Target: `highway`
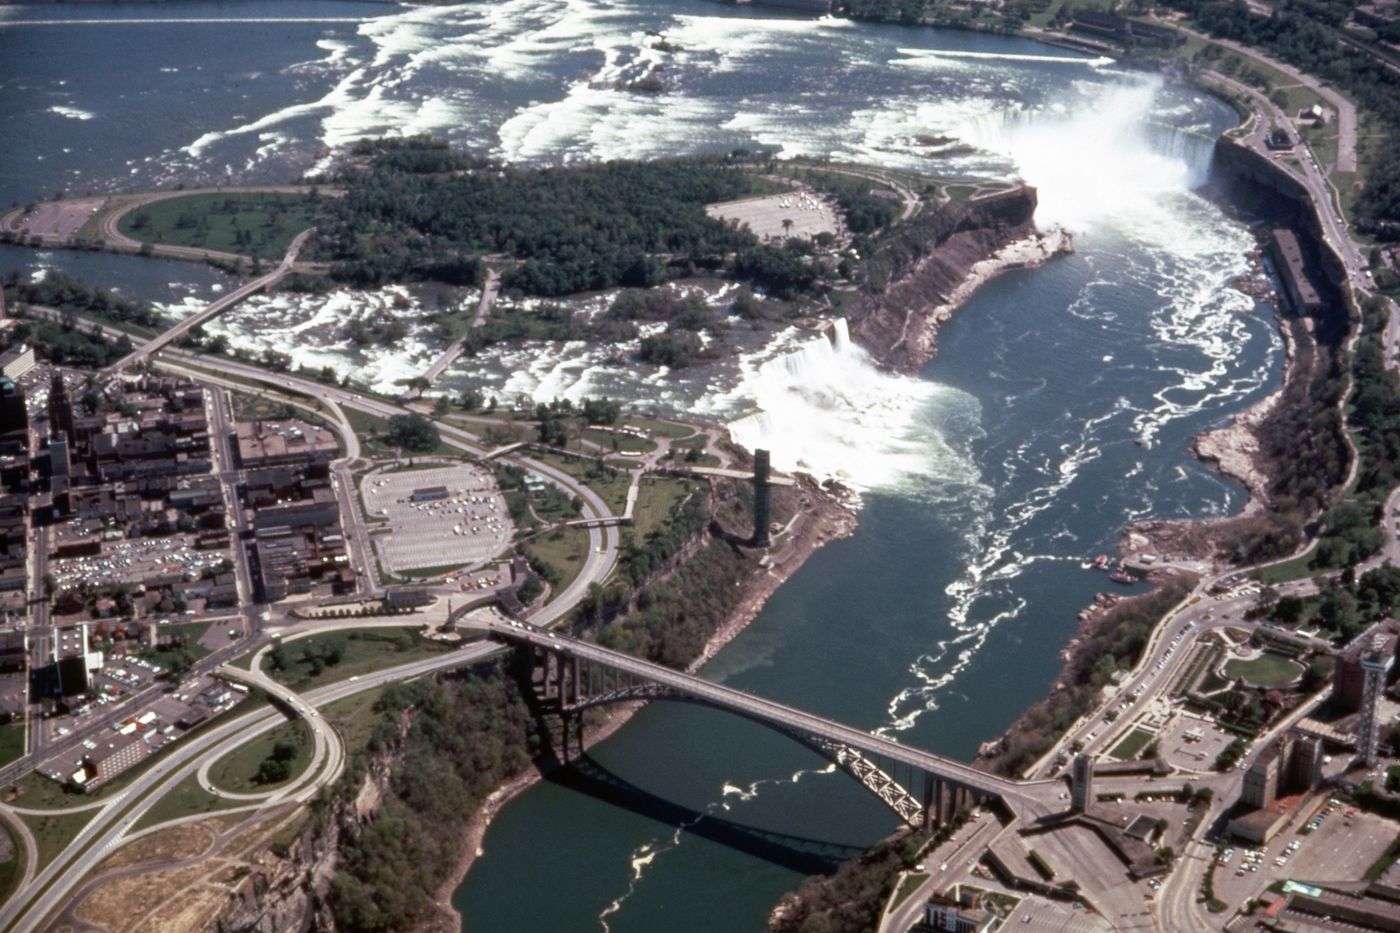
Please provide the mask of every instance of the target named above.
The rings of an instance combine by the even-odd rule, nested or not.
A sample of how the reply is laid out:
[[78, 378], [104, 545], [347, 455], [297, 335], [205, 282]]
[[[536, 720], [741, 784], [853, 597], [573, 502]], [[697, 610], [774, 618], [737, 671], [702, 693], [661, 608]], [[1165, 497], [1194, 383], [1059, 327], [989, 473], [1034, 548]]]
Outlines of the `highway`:
[[[116, 847], [151, 804], [201, 768], [202, 763], [215, 760], [261, 732], [287, 720], [275, 707], [251, 711], [196, 735], [164, 752], [158, 764], [138, 777], [125, 791], [103, 804], [94, 820], [25, 888], [0, 908], [0, 930], [29, 931], [37, 929], [46, 916], [63, 903], [66, 894]], [[499, 646], [479, 642], [439, 657], [394, 667], [309, 691], [298, 699], [303, 706], [319, 708], [386, 683], [409, 680], [438, 670], [482, 662], [501, 650]], [[282, 794], [257, 806], [265, 806], [291, 799], [307, 800], [333, 778], [324, 766], [314, 780], [301, 785], [295, 793]], [[334, 765], [335, 757], [328, 749], [324, 759]], [[307, 714], [312, 723], [320, 722], [318, 714]], [[327, 733], [331, 728], [322, 722], [320, 728]]]

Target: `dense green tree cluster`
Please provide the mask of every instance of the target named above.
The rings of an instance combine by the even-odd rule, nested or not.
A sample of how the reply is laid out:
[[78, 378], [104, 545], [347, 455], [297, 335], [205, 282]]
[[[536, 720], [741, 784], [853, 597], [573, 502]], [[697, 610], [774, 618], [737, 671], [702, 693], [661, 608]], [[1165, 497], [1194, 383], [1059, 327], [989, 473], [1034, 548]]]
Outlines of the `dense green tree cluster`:
[[1295, 326], [1296, 371], [1301, 376], [1286, 383], [1283, 399], [1259, 428], [1262, 455], [1270, 465], [1272, 507], [1242, 524], [1233, 542], [1227, 546], [1232, 561], [1249, 564], [1289, 555], [1302, 544], [1304, 527], [1327, 507], [1329, 496], [1346, 478], [1351, 456], [1338, 403], [1346, 389], [1345, 366], [1339, 349], [1314, 343]]
[[802, 254], [811, 247], [803, 240], [789, 240], [781, 248], [763, 244], [741, 250], [735, 257], [735, 276], [760, 287], [776, 298], [789, 301], [811, 288], [820, 271], [819, 266], [812, 260], [803, 258]]
[[440, 442], [440, 435], [436, 426], [428, 419], [421, 414], [393, 415], [389, 420], [389, 425], [384, 437], [386, 443], [410, 453], [427, 453], [436, 449]]
[[867, 179], [842, 173], [815, 171], [794, 171], [793, 175], [817, 189], [834, 197], [845, 216], [847, 229], [854, 234], [870, 234], [891, 223], [901, 215], [901, 201], [894, 192]]
[[100, 326], [94, 323], [83, 327], [72, 314], [65, 313], [59, 320], [32, 318], [23, 319], [9, 332], [10, 344], [25, 343], [33, 347], [39, 357], [56, 364], [81, 368], [102, 368], [120, 359], [133, 349], [132, 341], [124, 334], [113, 341], [103, 334]]
[[90, 286], [60, 271], [50, 270], [39, 281], [18, 285], [17, 298], [26, 303], [50, 307], [114, 323], [126, 323], [149, 327], [161, 327], [164, 322], [149, 304], [120, 297], [107, 290]]
[[[532, 754], [531, 717], [513, 681], [494, 670], [441, 681], [421, 681], [389, 687], [375, 705], [380, 717], [370, 740], [370, 754], [400, 752], [403, 761], [394, 768], [388, 791], [376, 815], [356, 832], [341, 834], [340, 866], [330, 885], [329, 901], [339, 928], [373, 933], [423, 928], [432, 914], [434, 894], [457, 865], [463, 827], [493, 789], [528, 765]], [[331, 797], [344, 803], [353, 800], [368, 770], [369, 758], [360, 752], [335, 787]], [[411, 720], [405, 736], [402, 723]]]
[[1342, 90], [1376, 121], [1376, 128], [1384, 138], [1377, 149], [1381, 157], [1372, 160], [1358, 202], [1361, 228], [1400, 237], [1400, 161], [1390, 156], [1400, 144], [1400, 76], [1367, 52], [1340, 43], [1337, 30], [1350, 14], [1351, 4], [1334, 0], [1288, 0], [1272, 5], [1273, 15], [1259, 16], [1238, 0], [1165, 0], [1167, 5], [1189, 13], [1204, 30], [1217, 37], [1235, 40], [1264, 50]]
[[1317, 627], [1339, 642], [1346, 642], [1373, 623], [1392, 616], [1400, 609], [1400, 569], [1387, 563], [1364, 573], [1356, 580], [1349, 571], [1341, 573], [1336, 580], [1326, 580], [1317, 595], [1306, 597], [1282, 597], [1265, 616], [1272, 621], [1287, 628], [1306, 623]]
[[258, 785], [279, 784], [292, 778], [292, 767], [297, 754], [297, 748], [293, 743], [283, 740], [277, 740], [267, 757], [263, 759], [253, 780]]
[[481, 254], [505, 254], [525, 261], [507, 273], [505, 284], [533, 294], [560, 295], [621, 285], [649, 287], [666, 279], [670, 262], [681, 271], [722, 266], [726, 254], [753, 243], [753, 237], [706, 216], [703, 205], [750, 192], [752, 177], [722, 160], [707, 158], [531, 170], [512, 167], [482, 169], [466, 165], [450, 152], [419, 143], [403, 151], [381, 142], [367, 169], [347, 171], [341, 179], [349, 191], [333, 205], [326, 232], [339, 279], [363, 283], [388, 281], [411, 274], [440, 278], [443, 263], [473, 264]]

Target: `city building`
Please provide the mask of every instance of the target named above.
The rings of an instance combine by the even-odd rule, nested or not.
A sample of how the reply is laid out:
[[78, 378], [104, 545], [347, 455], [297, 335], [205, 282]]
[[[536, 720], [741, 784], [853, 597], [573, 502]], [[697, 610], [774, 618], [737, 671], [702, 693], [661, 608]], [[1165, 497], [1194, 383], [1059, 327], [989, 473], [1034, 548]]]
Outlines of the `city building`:
[[97, 747], [83, 757], [81, 766], [71, 777], [72, 783], [86, 792], [93, 790], [102, 783], [111, 779], [145, 759], [150, 752], [150, 748], [141, 734], [134, 732], [127, 735], [122, 735]]
[[1251, 808], [1262, 809], [1270, 807], [1274, 802], [1278, 794], [1280, 783], [1280, 777], [1284, 772], [1289, 744], [1284, 736], [1264, 749], [1250, 766], [1244, 776], [1240, 800]]
[[1323, 308], [1323, 301], [1307, 270], [1301, 246], [1294, 231], [1287, 228], [1278, 228], [1273, 231], [1269, 246], [1269, 253], [1274, 262], [1275, 269], [1294, 312], [1300, 316], [1314, 315]]
[[1246, 810], [1230, 820], [1227, 828], [1230, 833], [1256, 843], [1266, 842], [1283, 826], [1302, 793], [1316, 788], [1321, 781], [1322, 742], [1317, 737], [1290, 730], [1271, 742], [1257, 757], [1245, 773], [1239, 803]]
[[1395, 661], [1395, 635], [1378, 632], [1371, 636], [1369, 646], [1360, 657], [1359, 662], [1363, 675], [1363, 694], [1357, 733], [1357, 759], [1368, 767], [1374, 767], [1376, 763], [1381, 722], [1380, 704], [1389, 672]]
[[1071, 794], [1072, 808], [1078, 812], [1087, 812], [1095, 801], [1093, 783], [1095, 764], [1091, 755], [1079, 753], [1073, 760], [1071, 768]]
[[24, 390], [10, 376], [0, 376], [0, 453], [23, 453], [29, 450], [29, 421]]
[[1386, 620], [1352, 641], [1337, 656], [1333, 674], [1332, 705], [1342, 712], [1355, 712], [1361, 710], [1365, 694], [1366, 672], [1361, 663], [1363, 655], [1374, 648], [1374, 636], [1384, 636], [1386, 646], [1381, 649], [1393, 658], [1400, 649], [1400, 623], [1395, 620]]
[[969, 892], [963, 892], [959, 899], [936, 896], [927, 902], [922, 926], [915, 929], [926, 929], [946, 933], [985, 933], [997, 927], [997, 917], [977, 904], [977, 896]]
[[298, 420], [284, 421], [261, 421], [239, 422], [235, 429], [237, 455], [241, 466], [246, 469], [259, 469], [268, 467], [304, 465], [316, 461], [333, 459], [339, 449], [335, 435], [329, 431]]
[[33, 348], [26, 345], [20, 345], [0, 354], [0, 375], [16, 381], [36, 367], [37, 361]]

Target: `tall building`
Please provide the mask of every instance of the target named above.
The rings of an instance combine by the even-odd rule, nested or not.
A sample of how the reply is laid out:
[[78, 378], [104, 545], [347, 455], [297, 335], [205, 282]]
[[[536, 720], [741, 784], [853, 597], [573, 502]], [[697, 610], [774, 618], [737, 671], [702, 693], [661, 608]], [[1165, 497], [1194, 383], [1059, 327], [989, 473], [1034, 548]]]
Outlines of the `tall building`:
[[1376, 636], [1384, 637], [1382, 652], [1394, 657], [1400, 649], [1400, 621], [1387, 620], [1353, 640], [1337, 657], [1333, 678], [1332, 704], [1340, 710], [1350, 712], [1362, 710], [1367, 675], [1361, 660], [1366, 654], [1376, 652]]
[[1250, 807], [1261, 809], [1271, 806], [1277, 797], [1280, 783], [1280, 779], [1287, 756], [1288, 746], [1287, 736], [1283, 736], [1269, 745], [1256, 759], [1244, 775], [1241, 796], [1241, 800]]
[[49, 431], [51, 436], [60, 432], [68, 439], [75, 439], [74, 411], [64, 378], [58, 370], [54, 370], [51, 377], [48, 407]]
[[754, 527], [750, 544], [755, 547], [764, 548], [771, 546], [770, 527], [771, 518], [770, 453], [765, 449], [755, 449], [754, 454], [753, 484], [754, 488], [753, 517]]
[[1074, 758], [1071, 767], [1071, 797], [1072, 809], [1078, 812], [1087, 812], [1095, 801], [1093, 785], [1095, 763], [1091, 755], [1080, 753]]
[[8, 442], [7, 446], [18, 446], [27, 450], [29, 422], [24, 391], [10, 377], [0, 376], [0, 434]]
[[1363, 695], [1357, 732], [1357, 759], [1370, 768], [1376, 765], [1380, 725], [1379, 702], [1383, 693], [1388, 673], [1395, 661], [1393, 636], [1378, 633], [1373, 636], [1367, 649], [1360, 658], [1360, 665], [1364, 675]]
[[1289, 763], [1289, 782], [1293, 787], [1313, 789], [1322, 783], [1322, 761], [1324, 752], [1321, 739], [1314, 736], [1299, 735], [1295, 742], [1292, 757]]

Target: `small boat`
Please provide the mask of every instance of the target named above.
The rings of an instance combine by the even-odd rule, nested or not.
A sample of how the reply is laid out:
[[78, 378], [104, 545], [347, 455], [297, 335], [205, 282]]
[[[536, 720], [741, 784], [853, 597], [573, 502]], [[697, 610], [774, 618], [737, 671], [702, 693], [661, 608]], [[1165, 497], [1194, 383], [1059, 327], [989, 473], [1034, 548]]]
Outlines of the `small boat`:
[[1129, 584], [1138, 582], [1138, 578], [1131, 574], [1123, 570], [1119, 570], [1109, 574], [1109, 579], [1120, 584]]
[[1094, 560], [1093, 565], [1094, 569], [1103, 569], [1107, 567], [1110, 561], [1109, 555], [1100, 553]]

